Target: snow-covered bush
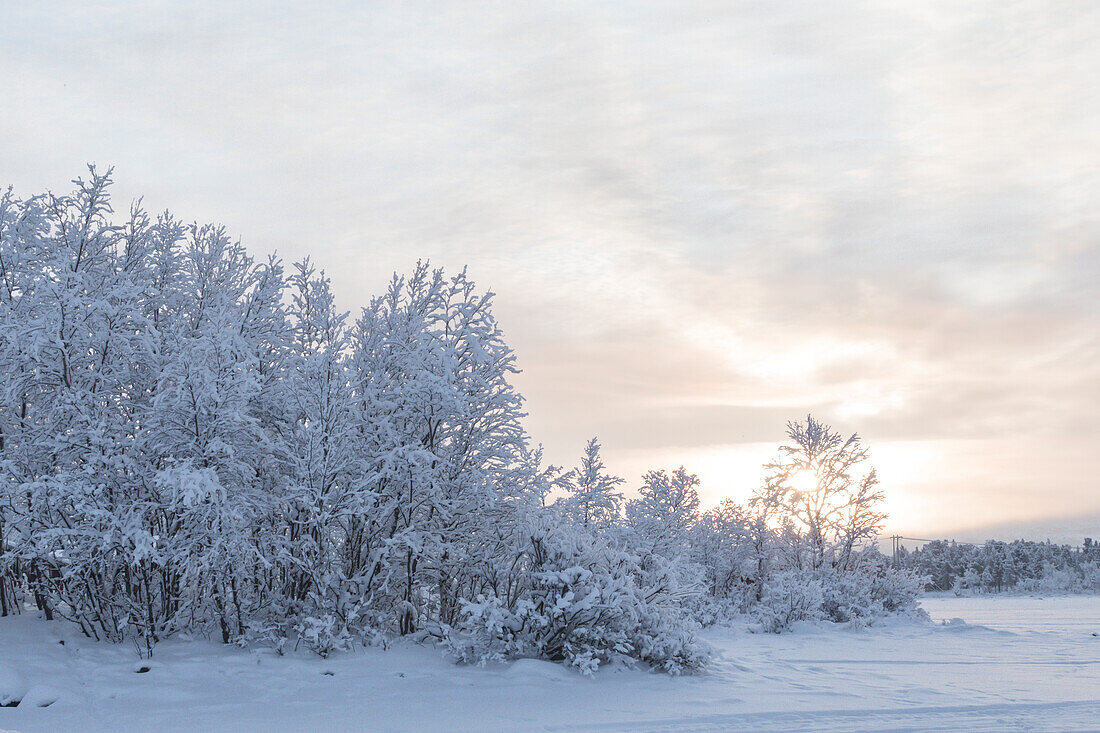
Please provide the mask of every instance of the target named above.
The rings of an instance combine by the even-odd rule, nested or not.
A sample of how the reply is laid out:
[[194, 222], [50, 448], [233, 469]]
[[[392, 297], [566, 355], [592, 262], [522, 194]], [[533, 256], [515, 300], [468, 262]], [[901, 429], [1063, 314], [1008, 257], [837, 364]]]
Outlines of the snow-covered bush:
[[313, 616], [305, 616], [295, 624], [294, 629], [298, 636], [299, 641], [322, 658], [326, 658], [335, 651], [346, 650], [351, 647], [353, 640], [345, 624], [330, 613], [319, 617]]
[[681, 613], [674, 595], [674, 579], [665, 576], [654, 582], [654, 573], [644, 571], [635, 557], [564, 522], [556, 526], [544, 517], [533, 530], [516, 566], [522, 569], [514, 590], [508, 597], [484, 596], [463, 602], [461, 617], [448, 642], [453, 653], [466, 663], [522, 657], [532, 657], [562, 661], [587, 674], [615, 659], [640, 661], [676, 675], [705, 665], [708, 653], [695, 634], [696, 626]]
[[708, 592], [697, 595], [681, 604], [683, 612], [702, 627], [707, 627], [730, 623], [737, 619], [745, 617], [751, 610], [752, 604], [744, 604], [729, 598], [716, 598]]
[[850, 623], [856, 626], [865, 626], [886, 615], [911, 614], [918, 613], [918, 604], [925, 580], [911, 571], [892, 567], [877, 553], [865, 554], [864, 561], [857, 569], [846, 571], [826, 570], [819, 573], [822, 589], [822, 610], [825, 618], [838, 623]]
[[769, 569], [771, 534], [763, 520], [729, 499], [717, 507], [701, 515], [693, 527], [690, 536], [690, 557], [701, 572], [701, 582], [705, 591], [686, 604], [691, 615], [703, 625], [718, 623], [748, 613], [756, 603], [761, 592], [763, 579]]
[[754, 614], [765, 632], [780, 633], [790, 629], [794, 623], [801, 621], [810, 621], [822, 618], [822, 605], [824, 597], [821, 579], [818, 574], [808, 571], [784, 570], [776, 573], [765, 584], [763, 598], [754, 610]]
[[854, 572], [825, 571], [818, 574], [822, 591], [822, 613], [824, 618], [837, 623], [851, 623], [858, 626], [864, 624], [865, 620], [882, 615], [883, 609], [873, 596], [871, 578], [865, 574]]
[[884, 564], [871, 573], [871, 595], [873, 607], [879, 608], [886, 614], [921, 614], [918, 603], [927, 579], [908, 569], [897, 569]]

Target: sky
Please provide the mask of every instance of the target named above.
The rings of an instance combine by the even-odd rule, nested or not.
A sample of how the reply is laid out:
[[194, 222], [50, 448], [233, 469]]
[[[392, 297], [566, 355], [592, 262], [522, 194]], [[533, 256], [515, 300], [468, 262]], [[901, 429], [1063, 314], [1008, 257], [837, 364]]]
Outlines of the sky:
[[460, 2], [417, 3], [45, 2], [0, 4], [0, 181], [22, 194], [66, 189], [87, 163], [115, 167], [117, 210], [141, 195], [148, 208], [224, 224], [258, 255], [310, 256], [329, 273], [342, 307], [354, 310], [420, 257], [452, 270], [466, 265], [477, 283], [496, 292], [496, 314], [518, 355], [531, 435], [556, 463], [576, 464], [588, 436], [599, 435], [609, 467], [636, 488], [643, 470], [684, 465], [701, 476], [703, 506], [750, 497], [789, 420], [810, 414], [867, 441], [887, 494], [888, 533], [978, 538], [994, 524], [1006, 532], [1100, 536], [1100, 4], [1077, 0], [943, 2]]

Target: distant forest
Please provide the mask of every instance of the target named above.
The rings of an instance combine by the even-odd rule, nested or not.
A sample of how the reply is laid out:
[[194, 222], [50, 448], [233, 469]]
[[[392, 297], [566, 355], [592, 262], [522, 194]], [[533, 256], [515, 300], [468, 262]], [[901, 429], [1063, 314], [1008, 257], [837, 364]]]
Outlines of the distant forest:
[[980, 545], [938, 539], [912, 551], [901, 546], [897, 560], [898, 564], [927, 578], [926, 591], [953, 591], [960, 593], [1036, 592], [1041, 593], [1100, 593], [1100, 545], [1091, 538], [1086, 538], [1082, 546], [1059, 545], [1046, 542], [1019, 540], [1009, 542], [990, 540]]

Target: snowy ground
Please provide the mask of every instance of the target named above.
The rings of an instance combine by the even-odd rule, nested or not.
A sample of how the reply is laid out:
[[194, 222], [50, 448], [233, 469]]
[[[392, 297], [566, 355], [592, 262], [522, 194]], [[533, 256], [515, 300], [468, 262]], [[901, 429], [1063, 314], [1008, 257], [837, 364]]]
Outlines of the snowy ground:
[[[161, 645], [145, 673], [131, 648], [90, 643], [61, 623], [47, 623], [28, 616], [0, 619], [0, 696], [14, 689], [24, 696], [19, 707], [0, 708], [0, 729], [26, 731], [83, 730], [549, 730], [553, 731], [868, 730], [1100, 730], [1100, 598], [928, 598], [934, 625], [899, 624], [860, 632], [839, 628], [807, 629], [781, 636], [748, 634], [744, 629], [711, 631], [707, 637], [723, 654], [706, 674], [681, 679], [637, 671], [605, 670], [590, 680], [552, 664], [528, 660], [483, 669], [451, 667], [433, 649], [409, 646], [346, 655], [327, 661], [305, 655], [279, 658], [268, 652], [241, 651], [206, 642], [172, 642]], [[940, 619], [965, 618], [969, 623], [943, 626]]]

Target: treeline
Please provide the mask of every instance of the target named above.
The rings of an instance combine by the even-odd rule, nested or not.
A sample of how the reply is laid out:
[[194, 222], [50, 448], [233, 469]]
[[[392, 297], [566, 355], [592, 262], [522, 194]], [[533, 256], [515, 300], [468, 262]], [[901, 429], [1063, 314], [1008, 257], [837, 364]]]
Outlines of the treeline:
[[880, 614], [912, 610], [920, 583], [865, 546], [881, 526], [881, 492], [858, 437], [844, 438], [812, 418], [790, 425], [789, 438], [749, 507], [729, 503], [700, 514], [696, 478], [684, 470], [648, 472], [635, 499], [624, 502], [620, 480], [606, 473], [595, 439], [572, 471], [545, 465], [522, 427], [523, 401], [509, 380], [517, 365], [492, 314], [492, 294], [478, 290], [463, 271], [450, 277], [421, 263], [406, 277], [398, 276], [353, 319], [335, 308], [328, 280], [306, 260], [287, 268], [275, 258], [257, 262], [221, 228], [150, 215], [137, 205], [115, 221], [108, 196], [110, 179], [95, 170], [68, 195], [0, 196], [0, 614], [11, 614], [32, 603], [48, 618], [68, 618], [94, 639], [134, 641], [142, 655], [176, 632], [210, 633], [228, 643], [306, 646], [321, 654], [397, 635], [435, 638], [466, 662], [526, 655], [569, 662], [587, 673], [610, 660], [640, 661], [674, 673], [700, 667], [708, 655], [694, 635], [698, 625], [749, 612], [771, 631], [808, 617], [867, 623]]
[[899, 555], [899, 565], [927, 578], [926, 589], [930, 591], [954, 591], [958, 593], [1040, 592], [1047, 593], [1100, 593], [1100, 546], [1092, 538], [1086, 538], [1082, 547], [1021, 540], [1007, 542], [990, 540], [981, 545], [942, 540], [933, 541], [911, 551], [901, 548]]

